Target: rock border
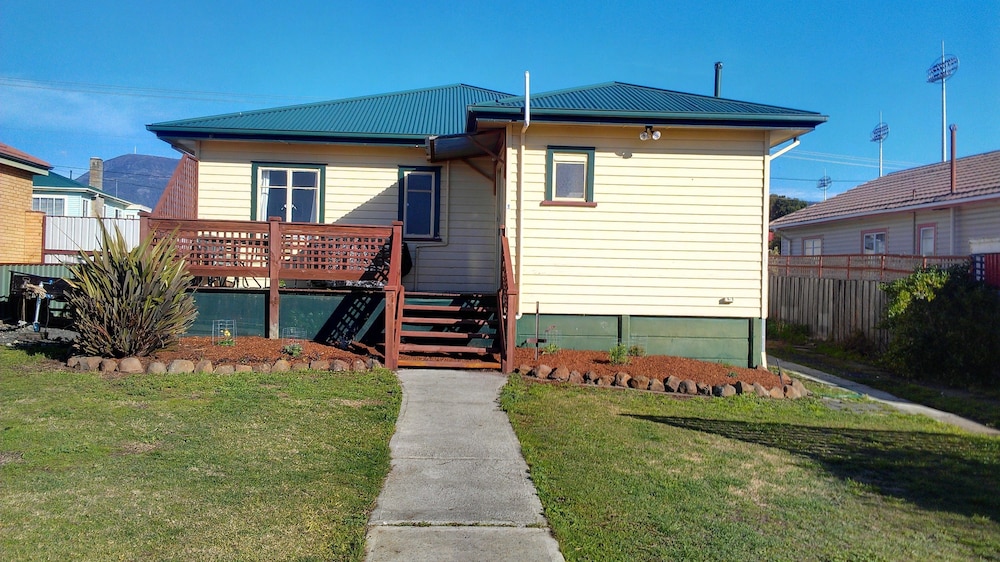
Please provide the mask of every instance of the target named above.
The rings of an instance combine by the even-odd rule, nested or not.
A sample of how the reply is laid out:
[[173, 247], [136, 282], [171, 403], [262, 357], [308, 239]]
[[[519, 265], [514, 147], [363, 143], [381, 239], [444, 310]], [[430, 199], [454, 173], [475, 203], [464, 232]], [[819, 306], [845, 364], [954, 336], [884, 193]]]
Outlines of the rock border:
[[614, 387], [688, 396], [701, 396], [725, 398], [744, 394], [757, 396], [762, 398], [793, 399], [808, 397], [811, 393], [798, 379], [792, 379], [790, 384], [783, 384], [769, 388], [757, 383], [749, 384], [740, 380], [733, 384], [710, 385], [689, 379], [683, 379], [670, 375], [662, 380], [639, 375], [633, 377], [625, 372], [619, 372], [612, 375], [598, 376], [591, 371], [581, 374], [564, 366], [553, 368], [542, 363], [534, 367], [525, 363], [513, 371], [523, 376], [543, 381], [569, 383], [585, 386]]
[[263, 362], [252, 364], [240, 364], [226, 363], [215, 365], [209, 360], [194, 361], [182, 359], [176, 359], [165, 363], [157, 361], [148, 361], [144, 363], [141, 358], [133, 357], [115, 359], [90, 356], [73, 356], [65, 363], [68, 368], [83, 372], [100, 372], [106, 374], [179, 374], [183, 373], [232, 374], [238, 372], [256, 372], [260, 373], [298, 371], [365, 372], [383, 366], [375, 358], [357, 359], [351, 362], [340, 359], [333, 360], [291, 361], [280, 359], [272, 363]]

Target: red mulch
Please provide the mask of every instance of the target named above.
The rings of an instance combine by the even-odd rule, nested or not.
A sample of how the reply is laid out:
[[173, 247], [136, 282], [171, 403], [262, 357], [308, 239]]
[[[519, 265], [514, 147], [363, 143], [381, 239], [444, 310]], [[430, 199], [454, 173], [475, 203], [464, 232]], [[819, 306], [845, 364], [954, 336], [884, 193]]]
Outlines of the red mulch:
[[[652, 379], [663, 380], [672, 375], [682, 379], [688, 379], [713, 385], [735, 384], [738, 380], [752, 385], [755, 381], [768, 388], [779, 384], [778, 376], [764, 369], [750, 369], [671, 356], [655, 355], [631, 357], [628, 365], [611, 365], [606, 351], [561, 350], [550, 354], [539, 354], [536, 362], [534, 348], [518, 348], [515, 352], [514, 368], [526, 365], [534, 367], [542, 363], [556, 369], [561, 366], [582, 373], [593, 371], [597, 376], [625, 372], [632, 376], [642, 375]], [[235, 364], [272, 363], [279, 359], [293, 359], [281, 349], [290, 342], [257, 337], [238, 337], [233, 346], [215, 345], [210, 337], [192, 337], [181, 338], [179, 343], [171, 349], [158, 351], [150, 358], [167, 363], [172, 359], [209, 360], [216, 364]], [[299, 340], [302, 350], [299, 360], [329, 360], [341, 359], [351, 363], [354, 359], [378, 356], [370, 349], [360, 347], [344, 350], [316, 342]]]

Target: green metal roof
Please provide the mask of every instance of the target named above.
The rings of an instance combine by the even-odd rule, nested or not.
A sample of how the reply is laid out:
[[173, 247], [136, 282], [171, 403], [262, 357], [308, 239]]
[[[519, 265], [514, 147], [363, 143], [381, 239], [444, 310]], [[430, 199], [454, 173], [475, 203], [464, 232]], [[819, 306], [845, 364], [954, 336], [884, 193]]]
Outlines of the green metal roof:
[[[666, 90], [618, 82], [610, 82], [601, 84], [530, 95], [531, 118], [546, 121], [621, 122], [659, 124], [728, 124], [748, 126], [812, 127], [826, 121], [827, 117], [814, 112]], [[513, 115], [523, 118], [524, 96], [514, 97], [478, 103], [470, 109], [469, 126], [477, 119], [490, 118], [511, 119]]]
[[86, 189], [96, 189], [61, 175], [51, 171], [48, 175], [42, 175], [38, 174], [34, 175], [32, 183], [34, 187], [63, 188]]
[[383, 142], [387, 143], [421, 141], [427, 136], [457, 134], [465, 131], [467, 107], [476, 103], [510, 97], [511, 94], [460, 84], [316, 103], [151, 124], [146, 127], [160, 138], [231, 138], [248, 139]]

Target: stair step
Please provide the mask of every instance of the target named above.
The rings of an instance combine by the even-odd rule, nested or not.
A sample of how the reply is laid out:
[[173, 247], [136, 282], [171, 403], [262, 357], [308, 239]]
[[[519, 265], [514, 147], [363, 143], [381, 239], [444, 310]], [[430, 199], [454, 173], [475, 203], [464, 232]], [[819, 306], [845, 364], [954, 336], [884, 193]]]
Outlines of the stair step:
[[420, 367], [443, 368], [472, 369], [482, 369], [497, 370], [501, 368], [501, 363], [492, 361], [468, 360], [444, 359], [421, 359], [409, 357], [400, 357], [398, 363], [399, 367]]
[[442, 339], [490, 339], [494, 337], [494, 334], [477, 332], [452, 332], [430, 331], [404, 330], [400, 332], [400, 337], [415, 338]]
[[452, 353], [480, 355], [488, 355], [495, 352], [493, 349], [480, 347], [463, 346], [424, 344], [401, 343], [399, 347], [399, 351], [404, 353], [408, 352], [413, 353], [444, 354]]
[[401, 319], [403, 324], [425, 325], [448, 325], [452, 326], [463, 325], [494, 325], [498, 322], [494, 319], [480, 318], [464, 318], [442, 317], [419, 317], [405, 316]]
[[446, 313], [466, 313], [464, 314], [474, 313], [479, 314], [496, 312], [496, 308], [483, 306], [471, 307], [460, 305], [437, 305], [415, 304], [403, 304], [403, 311], [433, 312]]

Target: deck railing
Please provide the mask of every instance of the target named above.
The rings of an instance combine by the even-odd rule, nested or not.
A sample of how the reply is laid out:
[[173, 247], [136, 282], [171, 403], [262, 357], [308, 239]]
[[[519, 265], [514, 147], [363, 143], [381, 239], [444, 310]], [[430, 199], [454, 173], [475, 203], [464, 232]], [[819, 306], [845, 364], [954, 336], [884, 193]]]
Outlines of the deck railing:
[[511, 256], [508, 239], [505, 231], [505, 227], [501, 226], [499, 233], [501, 245], [500, 260], [500, 287], [498, 293], [499, 325], [501, 348], [501, 369], [503, 373], [511, 372], [513, 364], [516, 334], [516, 319], [519, 290], [513, 272]]
[[853, 255], [791, 256], [769, 256], [769, 275], [774, 276], [809, 277], [836, 279], [890, 281], [908, 276], [919, 268], [935, 266], [945, 267], [969, 261], [969, 256], [923, 256], [901, 255]]
[[190, 273], [196, 277], [215, 278], [250, 278], [267, 279], [269, 292], [268, 323], [268, 337], [278, 338], [279, 288], [282, 280], [296, 280], [340, 282], [350, 286], [384, 290], [386, 294], [386, 367], [395, 368], [398, 351], [398, 331], [394, 330], [401, 294], [402, 223], [397, 221], [390, 226], [320, 224], [283, 222], [274, 217], [269, 222], [154, 218], [144, 212], [141, 216], [141, 237], [151, 232], [157, 240], [175, 233], [179, 257], [187, 262]]

